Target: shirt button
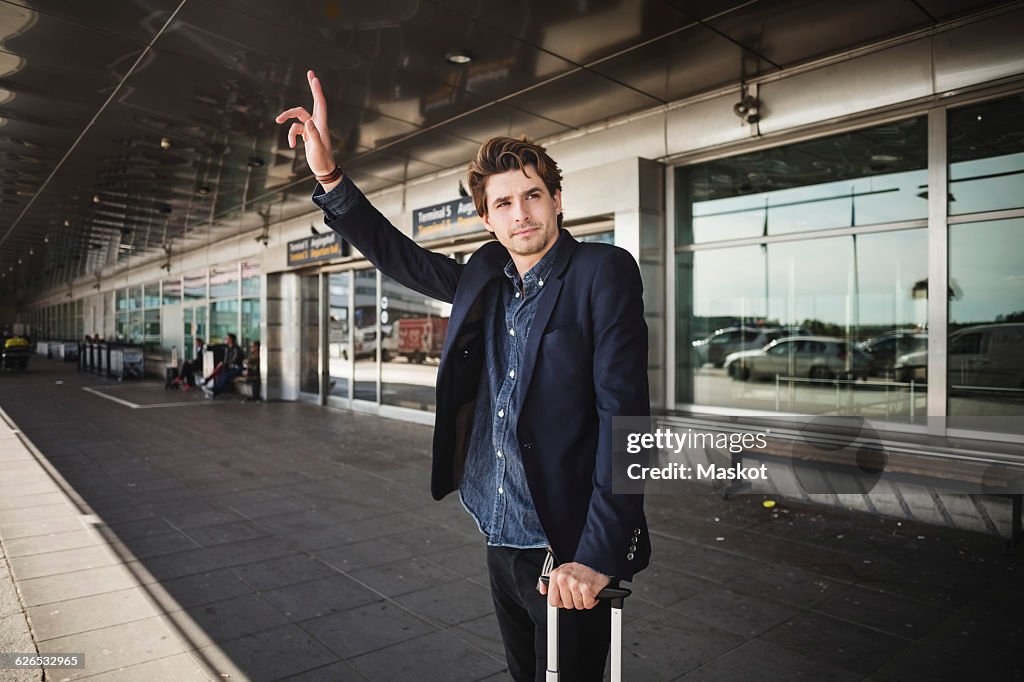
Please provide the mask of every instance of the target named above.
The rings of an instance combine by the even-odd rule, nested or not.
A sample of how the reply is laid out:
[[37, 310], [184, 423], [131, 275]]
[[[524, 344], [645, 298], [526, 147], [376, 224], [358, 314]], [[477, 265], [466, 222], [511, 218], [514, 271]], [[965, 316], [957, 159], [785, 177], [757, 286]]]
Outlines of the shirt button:
[[503, 418], [504, 416], [504, 410], [502, 409], [503, 410], [499, 410], [498, 414], [499, 418]]
[[515, 335], [515, 330], [513, 329], [509, 329], [509, 334], [514, 337]]
[[502, 458], [503, 456], [502, 452], [500, 450], [496, 452], [498, 458]]
[[538, 284], [539, 287], [543, 287], [544, 285], [544, 281], [539, 279]]
[[501, 494], [503, 494], [503, 488], [501, 487], [498, 488], [498, 493]]
[[518, 292], [515, 292], [515, 298], [520, 298], [520, 292], [516, 291]]
[[514, 378], [515, 376], [515, 370], [511, 370], [509, 373], [510, 378]]

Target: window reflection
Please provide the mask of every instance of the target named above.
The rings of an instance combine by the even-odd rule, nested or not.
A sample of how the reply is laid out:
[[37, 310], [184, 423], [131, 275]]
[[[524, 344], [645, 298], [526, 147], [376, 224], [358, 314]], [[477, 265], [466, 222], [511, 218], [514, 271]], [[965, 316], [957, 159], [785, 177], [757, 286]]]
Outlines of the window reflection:
[[948, 116], [949, 138], [948, 150], [950, 162], [949, 174], [950, 189], [949, 213], [955, 215], [986, 211], [1024, 207], [1024, 137], [1021, 133], [1021, 122], [1024, 118], [1024, 93], [1009, 98], [981, 103], [950, 111]]
[[1007, 220], [953, 225], [949, 227], [950, 287], [948, 357], [949, 414], [959, 416], [1018, 416], [1024, 403], [1024, 249], [1019, 248], [1024, 236], [1024, 219]]
[[451, 306], [423, 295], [403, 286], [385, 275], [382, 279], [381, 319], [382, 341], [381, 401], [384, 404], [434, 411], [437, 367], [446, 335]]
[[319, 355], [320, 349], [319, 328], [319, 287], [320, 283], [318, 274], [301, 277], [300, 344], [300, 391], [307, 393], [318, 394], [320, 390], [319, 373]]
[[348, 399], [352, 375], [353, 356], [349, 316], [351, 272], [331, 274], [328, 279], [329, 306], [328, 311], [328, 347], [329, 379], [328, 394]]
[[681, 169], [679, 192], [683, 198], [678, 237], [680, 243], [698, 243], [921, 219], [927, 217], [927, 188], [926, 119], [919, 118], [782, 147], [745, 154]]
[[808, 413], [858, 414], [880, 418], [912, 419], [925, 415], [925, 389], [895, 375], [897, 363], [902, 356], [925, 348], [927, 304], [917, 285], [927, 276], [925, 229], [890, 232], [679, 253], [677, 279], [679, 308], [678, 400], [684, 403]]
[[354, 302], [352, 355], [354, 359], [354, 387], [353, 398], [377, 402], [377, 354], [378, 350], [377, 337], [377, 278], [375, 270], [360, 270], [354, 272]]

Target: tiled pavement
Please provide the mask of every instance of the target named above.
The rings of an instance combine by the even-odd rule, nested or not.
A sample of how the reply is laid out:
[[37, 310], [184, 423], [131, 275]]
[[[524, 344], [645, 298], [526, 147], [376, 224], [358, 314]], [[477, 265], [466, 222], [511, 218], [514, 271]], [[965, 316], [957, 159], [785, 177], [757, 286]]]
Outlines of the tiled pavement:
[[[77, 374], [71, 366], [38, 360], [26, 375], [0, 375], [0, 405], [9, 420], [0, 426], [0, 548], [9, 563], [20, 604], [6, 598], [0, 616], [7, 627], [27, 619], [39, 652], [86, 653], [85, 669], [48, 670], [47, 679], [133, 680], [501, 680], [507, 677], [488, 592], [482, 540], [455, 498], [435, 504], [427, 493], [429, 428], [296, 403], [256, 404], [166, 392], [156, 383], [119, 384]], [[649, 497], [654, 564], [637, 578], [625, 615], [626, 680], [848, 680], [1023, 679], [1018, 647], [1024, 639], [1024, 570], [1019, 552], [1003, 556], [1001, 539], [783, 502], [769, 511], [758, 497]], [[0, 680], [40, 678], [18, 676], [0, 669]]]

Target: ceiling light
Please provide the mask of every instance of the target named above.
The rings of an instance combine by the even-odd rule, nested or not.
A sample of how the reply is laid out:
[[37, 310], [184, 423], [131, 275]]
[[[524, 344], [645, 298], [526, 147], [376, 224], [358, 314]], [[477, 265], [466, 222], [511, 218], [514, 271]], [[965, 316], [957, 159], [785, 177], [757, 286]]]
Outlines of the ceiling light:
[[247, 164], [249, 168], [258, 168], [264, 166], [264, 161], [261, 157], [253, 156], [248, 159]]
[[159, 144], [162, 149], [167, 150], [172, 147], [172, 142], [170, 138], [165, 136], [166, 137], [162, 137]]
[[210, 188], [204, 185], [197, 188], [196, 193], [201, 196], [207, 196], [210, 192]]
[[99, 204], [102, 200], [99, 194], [94, 194], [92, 198], [92, 202], [95, 204]]
[[464, 49], [449, 51], [445, 56], [446, 61], [455, 65], [462, 65], [470, 63], [473, 59], [472, 53]]
[[69, 227], [71, 226], [71, 222], [69, 219], [65, 219], [63, 225], [64, 223], [64, 227]]

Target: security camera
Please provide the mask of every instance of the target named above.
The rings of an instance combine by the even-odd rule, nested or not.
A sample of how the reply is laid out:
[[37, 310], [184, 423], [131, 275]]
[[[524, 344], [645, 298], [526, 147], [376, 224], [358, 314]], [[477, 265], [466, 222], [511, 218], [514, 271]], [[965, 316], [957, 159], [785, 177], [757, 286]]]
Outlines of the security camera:
[[752, 125], [760, 121], [760, 117], [758, 112], [760, 103], [758, 99], [751, 95], [745, 95], [739, 102], [734, 105], [733, 109], [734, 113], [748, 124]]

